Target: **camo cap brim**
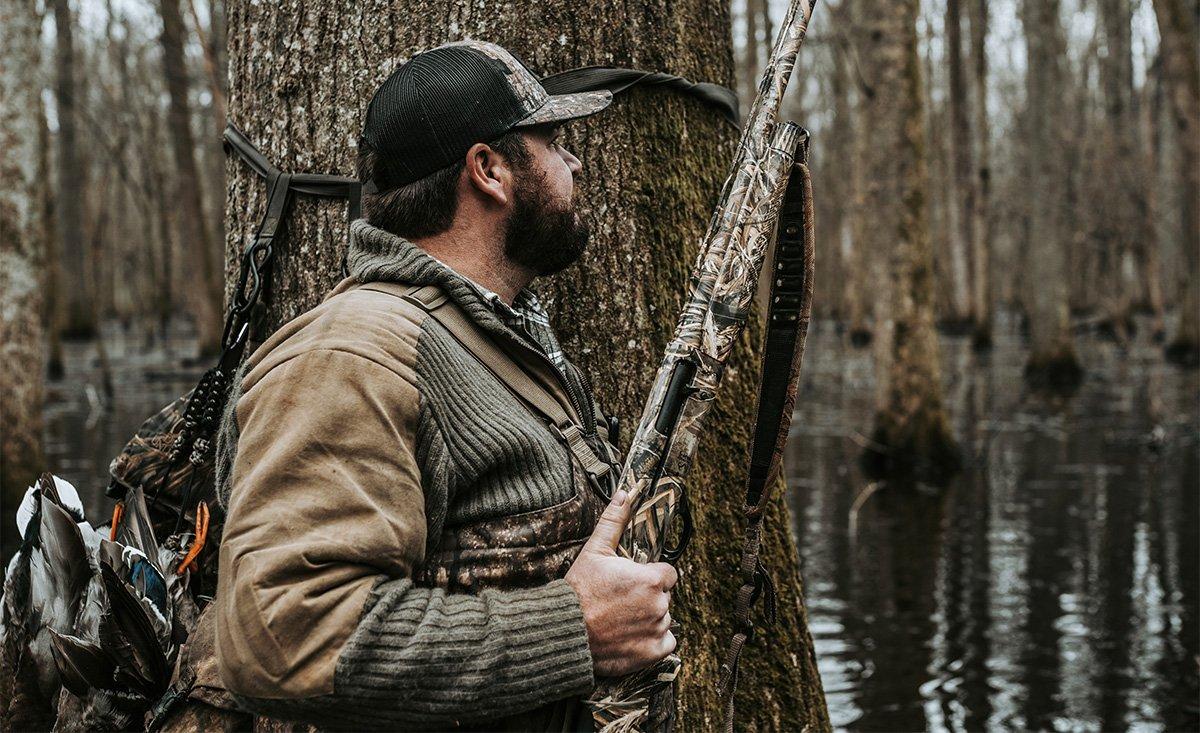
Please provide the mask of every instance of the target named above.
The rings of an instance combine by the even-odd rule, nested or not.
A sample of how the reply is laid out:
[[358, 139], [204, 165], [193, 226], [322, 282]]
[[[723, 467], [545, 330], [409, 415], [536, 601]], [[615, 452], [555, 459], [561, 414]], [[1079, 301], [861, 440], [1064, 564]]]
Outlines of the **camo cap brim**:
[[609, 106], [612, 100], [612, 94], [608, 89], [588, 92], [549, 96], [539, 109], [517, 124], [517, 128], [583, 118], [597, 113]]
[[536, 76], [518, 59], [510, 52], [502, 47], [489, 42], [470, 39], [449, 44], [446, 46], [468, 48], [501, 64], [506, 74], [506, 80], [529, 114], [513, 127], [525, 127], [586, 117], [604, 109], [611, 103], [612, 93], [607, 90], [584, 92], [550, 96], [546, 91]]

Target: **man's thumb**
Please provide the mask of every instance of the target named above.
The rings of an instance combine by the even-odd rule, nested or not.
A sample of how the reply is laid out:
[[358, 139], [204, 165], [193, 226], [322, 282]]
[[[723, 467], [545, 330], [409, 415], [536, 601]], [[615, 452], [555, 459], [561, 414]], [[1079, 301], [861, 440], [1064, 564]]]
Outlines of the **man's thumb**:
[[609, 504], [601, 515], [593, 532], [581, 551], [609, 555], [614, 554], [631, 513], [633, 502], [628, 501], [628, 492], [622, 489], [615, 492]]

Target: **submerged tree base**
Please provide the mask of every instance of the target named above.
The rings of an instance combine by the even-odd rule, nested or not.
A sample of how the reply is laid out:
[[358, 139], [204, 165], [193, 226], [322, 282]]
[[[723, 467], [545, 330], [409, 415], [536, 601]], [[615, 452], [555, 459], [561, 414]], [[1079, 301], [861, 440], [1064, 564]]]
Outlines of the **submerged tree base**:
[[990, 351], [993, 346], [993, 339], [991, 329], [985, 326], [977, 326], [973, 331], [971, 335], [971, 347], [974, 352], [983, 352]]
[[1191, 369], [1200, 368], [1200, 344], [1190, 339], [1177, 338], [1164, 348], [1165, 357], [1170, 362], [1178, 366]]
[[882, 412], [876, 414], [876, 427], [860, 458], [860, 464], [866, 476], [876, 481], [885, 480], [894, 485], [928, 484], [939, 487], [945, 487], [962, 469], [962, 454], [948, 427], [943, 415], [932, 412], [920, 413], [903, 425], [897, 424], [889, 414]]
[[971, 334], [975, 329], [975, 323], [973, 318], [965, 316], [961, 317], [949, 317], [940, 319], [937, 324], [937, 329], [939, 333], [950, 336], [962, 337]]
[[869, 346], [873, 338], [872, 332], [865, 328], [857, 327], [851, 329], [849, 339], [852, 346], [860, 349]]
[[1073, 394], [1082, 383], [1083, 371], [1072, 351], [1061, 351], [1057, 353], [1041, 356], [1035, 355], [1031, 356], [1024, 369], [1025, 380], [1034, 391], [1066, 396]]

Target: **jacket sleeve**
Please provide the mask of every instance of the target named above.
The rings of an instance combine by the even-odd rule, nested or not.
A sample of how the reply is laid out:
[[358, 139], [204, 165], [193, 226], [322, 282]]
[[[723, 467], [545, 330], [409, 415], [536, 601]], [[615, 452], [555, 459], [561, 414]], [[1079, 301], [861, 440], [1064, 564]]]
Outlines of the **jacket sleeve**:
[[591, 659], [578, 598], [564, 580], [533, 589], [465, 595], [414, 586], [409, 578], [423, 557], [426, 541], [425, 503], [414, 438], [419, 396], [410, 377], [357, 354], [334, 349], [304, 352], [273, 367], [244, 393], [236, 407], [238, 438], [222, 545], [216, 605], [216, 654], [221, 681], [242, 705], [255, 712], [337, 728], [433, 727], [514, 714], [552, 700], [586, 693], [593, 684]]

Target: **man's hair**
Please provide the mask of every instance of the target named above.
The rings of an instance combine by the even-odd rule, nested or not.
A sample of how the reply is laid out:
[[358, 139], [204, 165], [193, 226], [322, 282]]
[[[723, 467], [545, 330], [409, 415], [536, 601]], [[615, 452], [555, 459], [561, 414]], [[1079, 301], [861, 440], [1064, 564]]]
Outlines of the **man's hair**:
[[[364, 217], [371, 225], [408, 239], [436, 235], [449, 229], [457, 209], [457, 183], [466, 163], [459, 161], [407, 185], [380, 191], [374, 194], [362, 193], [362, 209]], [[489, 147], [500, 154], [518, 170], [525, 170], [533, 159], [520, 132], [513, 131], [489, 143]], [[378, 170], [381, 164], [378, 154], [364, 141], [360, 141], [357, 164], [357, 173], [360, 181], [373, 179], [386, 181], [387, 171]]]

